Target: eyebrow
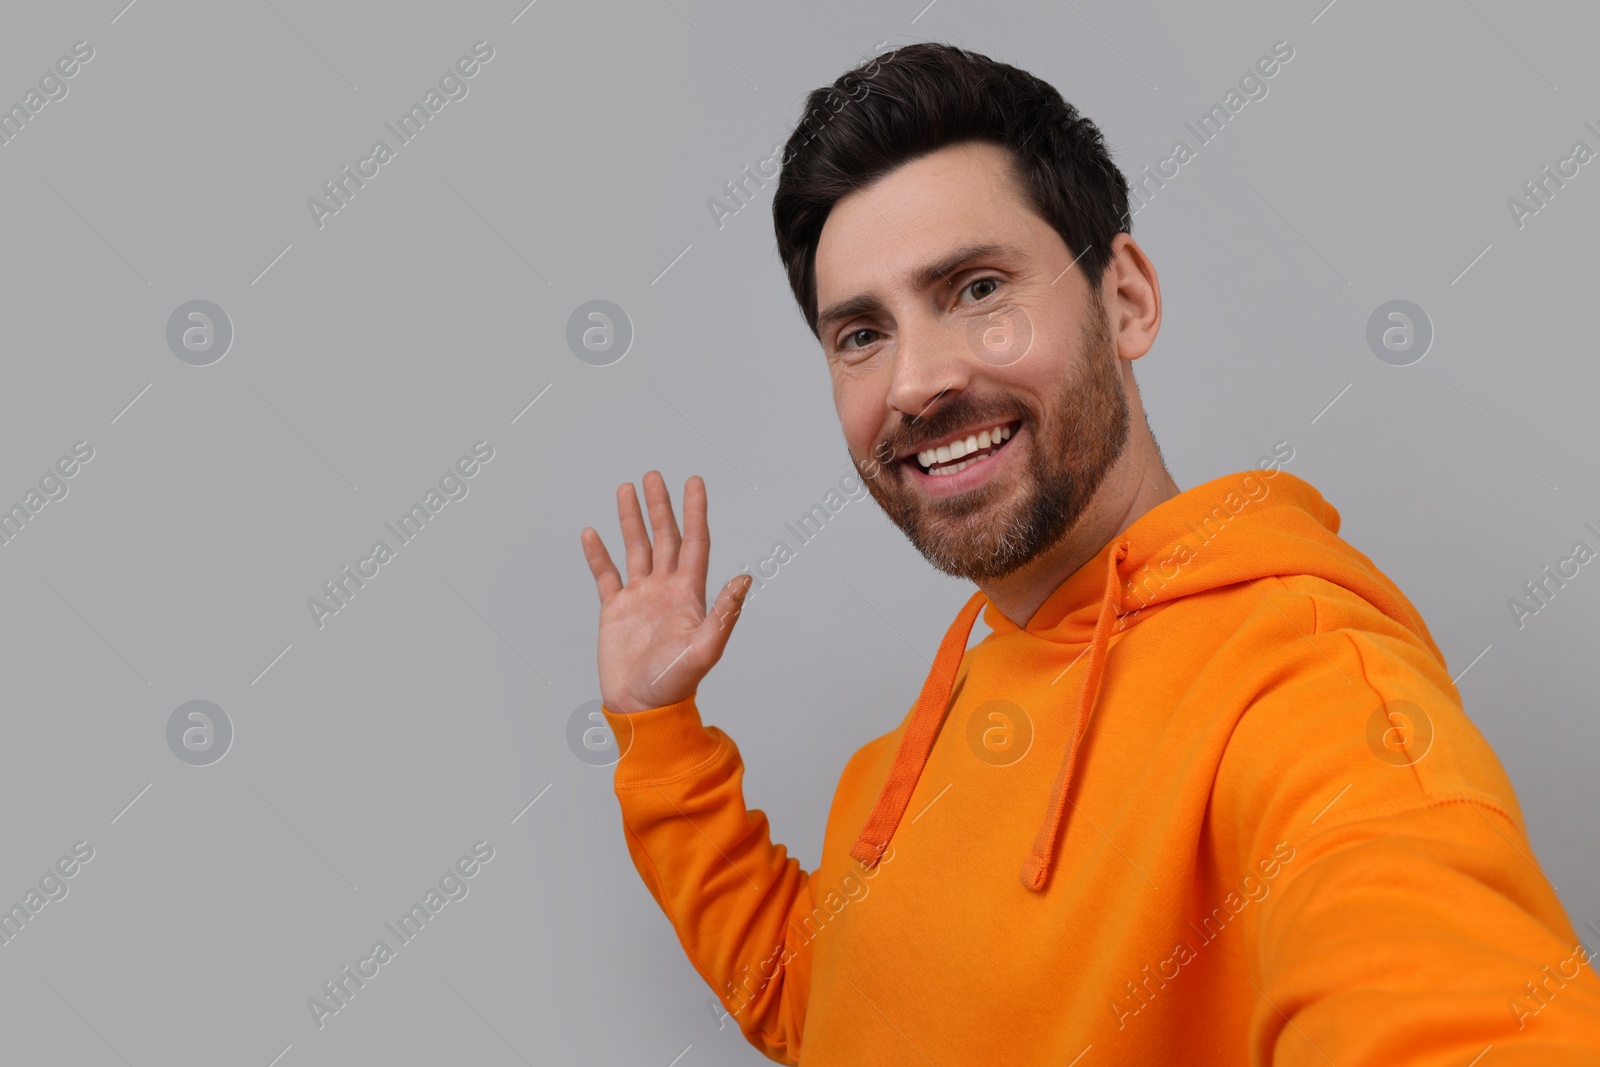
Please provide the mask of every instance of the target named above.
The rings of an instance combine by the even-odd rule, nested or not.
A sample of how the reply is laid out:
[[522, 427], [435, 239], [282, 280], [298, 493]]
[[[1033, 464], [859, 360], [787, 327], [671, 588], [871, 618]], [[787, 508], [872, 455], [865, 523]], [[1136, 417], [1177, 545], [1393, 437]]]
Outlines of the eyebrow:
[[[974, 259], [993, 257], [1020, 259], [1026, 258], [1022, 252], [1010, 246], [991, 243], [962, 246], [940, 260], [917, 267], [907, 276], [910, 287], [917, 290], [927, 289], [941, 279], [947, 280], [950, 275]], [[881, 301], [871, 294], [859, 294], [832, 304], [818, 316], [818, 332], [823, 334], [838, 322], [866, 313], [883, 310]]]

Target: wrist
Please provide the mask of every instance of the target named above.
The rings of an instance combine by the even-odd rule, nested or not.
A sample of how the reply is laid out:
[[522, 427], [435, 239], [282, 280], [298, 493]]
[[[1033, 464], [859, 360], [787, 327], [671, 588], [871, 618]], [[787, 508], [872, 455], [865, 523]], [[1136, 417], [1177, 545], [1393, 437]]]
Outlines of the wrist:
[[616, 767], [617, 786], [645, 784], [678, 775], [707, 761], [721, 749], [723, 742], [721, 732], [704, 727], [694, 695], [690, 694], [679, 701], [633, 712], [617, 710], [602, 702], [602, 711], [616, 739], [621, 756]]

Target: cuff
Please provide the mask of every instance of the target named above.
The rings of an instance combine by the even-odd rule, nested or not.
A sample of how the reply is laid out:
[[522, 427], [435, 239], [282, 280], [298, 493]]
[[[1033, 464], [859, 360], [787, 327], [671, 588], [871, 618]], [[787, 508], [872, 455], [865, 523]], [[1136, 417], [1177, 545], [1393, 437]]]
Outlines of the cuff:
[[703, 726], [695, 699], [692, 695], [678, 702], [634, 713], [615, 712], [602, 705], [602, 712], [622, 753], [616, 768], [615, 781], [617, 786], [648, 784], [678, 776], [706, 762], [718, 752], [722, 745], [721, 732]]

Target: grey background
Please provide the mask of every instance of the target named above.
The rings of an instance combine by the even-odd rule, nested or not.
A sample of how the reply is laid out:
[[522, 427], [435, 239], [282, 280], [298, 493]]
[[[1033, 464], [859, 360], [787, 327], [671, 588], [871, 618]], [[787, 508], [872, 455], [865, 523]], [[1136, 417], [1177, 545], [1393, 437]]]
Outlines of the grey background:
[[[1518, 791], [1537, 853], [1576, 923], [1600, 917], [1595, 646], [1600, 635], [1600, 566], [1589, 566], [1519, 632], [1505, 603], [1600, 519], [1593, 300], [1600, 164], [1590, 164], [1519, 231], [1504, 203], [1600, 120], [1596, 11], [1571, 3], [1064, 3], [737, 4], [723, 0], [417, 4], [110, 2], [8, 6], [0, 42], [0, 104], [15, 101], [80, 38], [96, 55], [0, 154], [6, 387], [0, 394], [0, 503], [10, 504], [80, 438], [96, 456], [0, 555], [5, 698], [0, 903], [15, 902], [78, 839], [96, 855], [0, 954], [6, 1059], [72, 1064], [607, 1063], [750, 1064], [758, 1056], [706, 1007], [709, 995], [628, 861], [608, 770], [580, 762], [564, 740], [570, 711], [595, 696], [596, 598], [577, 533], [594, 524], [619, 556], [614, 488], [659, 467], [677, 499], [690, 473], [707, 478], [713, 531], [712, 588], [757, 559], [848, 470], [824, 362], [790, 299], [771, 244], [770, 189], [718, 229], [705, 202], [788, 133], [804, 95], [888, 41], [951, 40], [1043, 75], [1101, 125], [1127, 173], [1154, 162], [1280, 38], [1296, 56], [1133, 221], [1163, 281], [1164, 331], [1137, 371], [1156, 436], [1181, 487], [1252, 466], [1278, 442], [1343, 515], [1343, 534], [1395, 579], [1421, 610]], [[832, 785], [850, 752], [901, 719], [969, 586], [936, 574], [867, 499], [853, 503], [751, 600], [723, 661], [699, 691], [706, 717], [735, 736], [748, 763], [747, 796], [806, 867], [816, 863]], [[319, 1031], [305, 1005], [480, 838], [496, 849], [469, 888]], [[455, 101], [319, 231], [304, 205], [481, 38], [496, 52]], [[320, 631], [305, 604], [481, 438], [496, 458]], [[1425, 360], [1393, 368], [1365, 347], [1367, 315], [1397, 297], [1423, 306], [1437, 334]], [[567, 315], [593, 298], [626, 308], [636, 336], [621, 362], [594, 368], [565, 347]], [[220, 304], [236, 331], [224, 360], [194, 368], [166, 348], [166, 318], [192, 298]], [[236, 731], [226, 759], [191, 767], [167, 749], [166, 719], [193, 698], [217, 702]]]

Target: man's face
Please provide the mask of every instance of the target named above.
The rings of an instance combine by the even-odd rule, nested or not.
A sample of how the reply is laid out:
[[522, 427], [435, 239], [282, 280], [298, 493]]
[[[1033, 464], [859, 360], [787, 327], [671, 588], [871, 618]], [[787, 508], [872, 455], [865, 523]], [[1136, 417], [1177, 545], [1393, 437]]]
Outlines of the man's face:
[[[937, 570], [974, 581], [1002, 578], [1057, 543], [1085, 511], [1129, 436], [1129, 413], [1117, 353], [1103, 303], [1054, 229], [1028, 206], [1013, 178], [1007, 150], [984, 142], [952, 146], [909, 163], [838, 201], [823, 227], [815, 257], [820, 334], [848, 450], [875, 500]], [[976, 436], [977, 451], [947, 458], [937, 447]], [[998, 443], [982, 434], [1010, 430]]]

